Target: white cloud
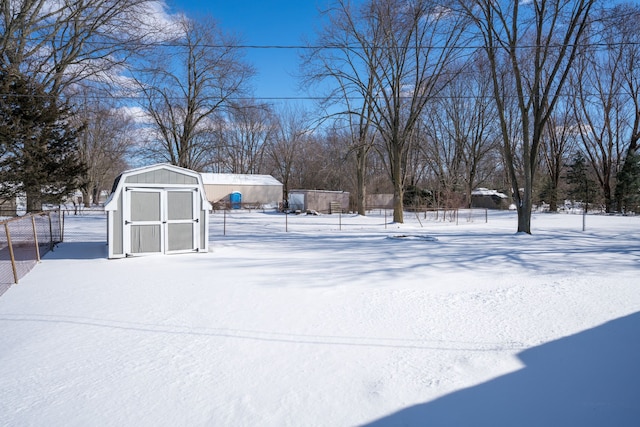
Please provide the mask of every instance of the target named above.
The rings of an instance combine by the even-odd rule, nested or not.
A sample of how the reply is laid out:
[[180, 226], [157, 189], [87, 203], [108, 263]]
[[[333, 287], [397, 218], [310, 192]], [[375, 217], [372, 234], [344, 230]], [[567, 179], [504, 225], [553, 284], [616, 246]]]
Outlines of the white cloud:
[[184, 27], [179, 23], [187, 18], [181, 13], [169, 14], [169, 9], [165, 1], [149, 1], [140, 4], [131, 11], [132, 16], [139, 25], [134, 31], [137, 31], [139, 35], [143, 35], [146, 42], [150, 43], [157, 42], [161, 42], [181, 38], [184, 34]]

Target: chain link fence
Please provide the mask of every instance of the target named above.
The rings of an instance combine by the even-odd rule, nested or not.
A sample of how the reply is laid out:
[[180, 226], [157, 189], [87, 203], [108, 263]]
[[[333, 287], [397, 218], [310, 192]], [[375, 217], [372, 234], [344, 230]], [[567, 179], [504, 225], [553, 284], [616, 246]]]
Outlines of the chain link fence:
[[33, 268], [47, 252], [53, 249], [54, 245], [63, 241], [64, 220], [60, 210], [53, 210], [7, 219], [0, 221], [0, 295], [6, 291], [10, 285], [15, 284]]
[[[265, 210], [263, 213], [272, 214], [268, 225], [273, 226], [272, 230], [291, 231], [303, 228], [307, 231], [313, 230], [319, 232], [325, 231], [362, 230], [364, 226], [373, 229], [385, 229], [393, 226], [393, 210], [386, 208], [369, 207], [365, 218], [353, 213], [324, 214], [317, 211], [310, 211], [306, 213], [283, 213], [273, 209], [269, 211]], [[422, 227], [429, 225], [461, 225], [475, 223], [487, 223], [489, 219], [489, 210], [485, 208], [453, 209], [442, 209], [424, 208], [420, 210], [404, 210], [404, 225]], [[252, 227], [263, 230], [265, 222], [253, 222], [250, 215], [252, 211], [239, 209], [212, 211], [210, 218], [210, 236], [225, 235], [235, 233], [253, 233]], [[312, 221], [305, 221], [304, 218], [309, 216], [318, 217]]]

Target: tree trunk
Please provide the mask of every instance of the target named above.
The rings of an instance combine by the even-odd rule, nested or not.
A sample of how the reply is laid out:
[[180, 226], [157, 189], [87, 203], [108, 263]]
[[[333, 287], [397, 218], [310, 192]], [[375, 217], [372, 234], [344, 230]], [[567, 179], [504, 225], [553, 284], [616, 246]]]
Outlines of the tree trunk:
[[610, 182], [610, 180], [606, 180], [604, 184], [603, 188], [605, 207], [605, 212], [607, 213], [611, 213], [614, 200], [613, 194]]
[[531, 234], [531, 224], [532, 202], [532, 184], [529, 179], [525, 179], [524, 193], [520, 201], [517, 205], [518, 221], [518, 225], [517, 232], [521, 232]]
[[82, 191], [81, 189], [82, 197], [82, 202], [84, 206], [85, 207], [89, 207], [91, 204], [91, 192], [87, 190], [83, 189]]
[[394, 210], [393, 215], [393, 222], [400, 223], [404, 223], [403, 216], [403, 193], [402, 186], [394, 182], [393, 206]]
[[557, 187], [557, 183], [553, 182], [552, 182], [549, 194], [549, 211], [552, 212], [556, 213], [558, 209], [557, 200], [557, 195], [558, 191]]
[[27, 189], [26, 192], [26, 209], [27, 213], [38, 212], [42, 211], [42, 202], [41, 195], [40, 191], [38, 191]]
[[530, 227], [531, 229], [531, 208], [530, 203], [528, 209], [523, 206], [518, 209], [518, 227], [517, 232], [520, 233], [520, 232], [524, 233], [531, 234]]
[[553, 173], [551, 179], [551, 183], [549, 205], [549, 211], [557, 214], [558, 208], [558, 192], [559, 182], [561, 174], [561, 169], [560, 171], [562, 160], [559, 158], [557, 158], [553, 167]]
[[358, 214], [365, 216], [366, 214], [366, 164], [367, 150], [363, 149], [358, 149], [356, 153], [356, 172], [357, 176], [356, 201], [356, 206]]
[[401, 150], [396, 150], [391, 161], [391, 178], [394, 189], [393, 198], [394, 213], [393, 214], [393, 221], [397, 223], [403, 223], [403, 178], [402, 180], [403, 173], [401, 165], [401, 153], [397, 152]]

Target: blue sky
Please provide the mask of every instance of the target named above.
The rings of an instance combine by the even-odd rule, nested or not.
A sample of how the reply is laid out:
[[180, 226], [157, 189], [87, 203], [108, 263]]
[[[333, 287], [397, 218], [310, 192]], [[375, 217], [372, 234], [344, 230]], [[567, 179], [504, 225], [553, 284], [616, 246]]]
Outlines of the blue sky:
[[[301, 45], [305, 39], [312, 40], [319, 23], [319, 6], [327, 6], [328, 0], [173, 0], [170, 4], [174, 11], [182, 11], [192, 17], [202, 14], [209, 14], [217, 20], [223, 30], [237, 34], [241, 37], [244, 45], [273, 45], [282, 46]], [[254, 80], [255, 96], [267, 98], [297, 97], [307, 95], [298, 91], [298, 82], [295, 76], [298, 72], [298, 49], [247, 49], [245, 59], [257, 69], [257, 75]]]

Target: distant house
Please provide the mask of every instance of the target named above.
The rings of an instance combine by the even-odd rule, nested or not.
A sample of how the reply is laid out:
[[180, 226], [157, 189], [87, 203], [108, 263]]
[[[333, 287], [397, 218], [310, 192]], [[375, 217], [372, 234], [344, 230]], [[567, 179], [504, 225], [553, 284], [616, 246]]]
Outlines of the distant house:
[[322, 213], [336, 213], [347, 212], [349, 209], [349, 201], [350, 193], [343, 191], [309, 190], [290, 190], [288, 196], [288, 205], [290, 210], [297, 211], [314, 211]]
[[21, 216], [26, 214], [27, 208], [27, 199], [25, 193], [20, 193], [19, 195], [0, 201], [0, 216], [5, 217], [10, 217]]
[[202, 178], [207, 200], [214, 205], [228, 205], [232, 208], [237, 208], [249, 206], [259, 208], [271, 207], [277, 208], [283, 200], [283, 184], [270, 175], [246, 174], [201, 173]]
[[508, 209], [508, 196], [495, 190], [490, 190], [486, 188], [479, 188], [472, 191], [471, 196], [471, 207], [493, 209]]
[[[83, 194], [79, 189], [74, 192], [65, 199], [65, 205], [70, 205], [73, 207], [88, 207], [91, 205], [86, 203], [87, 201], [83, 199]], [[98, 200], [92, 202], [97, 205], [103, 205], [109, 197], [110, 192], [106, 190], [101, 190], [98, 196]]]

